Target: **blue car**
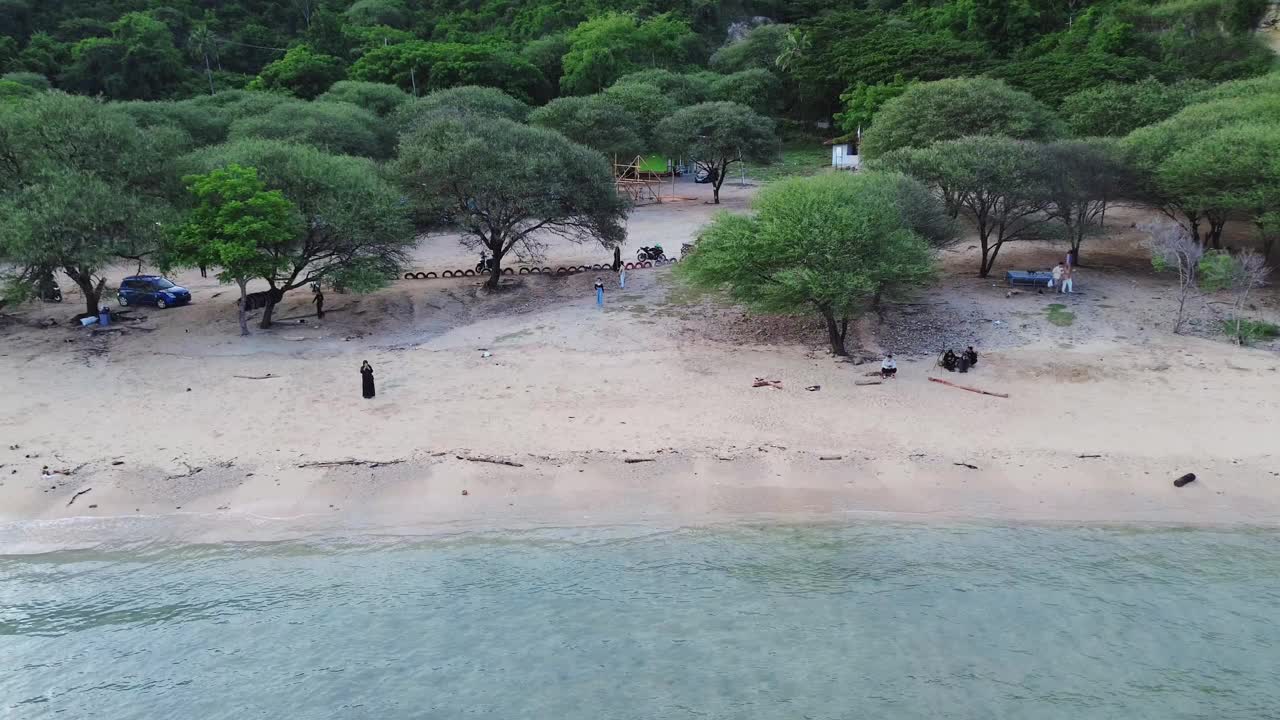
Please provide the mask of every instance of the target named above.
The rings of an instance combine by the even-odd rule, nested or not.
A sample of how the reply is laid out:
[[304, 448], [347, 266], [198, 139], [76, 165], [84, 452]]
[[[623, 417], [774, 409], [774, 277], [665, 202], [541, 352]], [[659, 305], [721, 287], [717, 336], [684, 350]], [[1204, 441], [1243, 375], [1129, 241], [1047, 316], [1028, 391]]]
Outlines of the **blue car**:
[[191, 302], [191, 295], [188, 290], [173, 283], [162, 276], [150, 275], [140, 275], [125, 278], [121, 283], [118, 293], [118, 302], [122, 306], [150, 304], [162, 309], [173, 306], [185, 304]]

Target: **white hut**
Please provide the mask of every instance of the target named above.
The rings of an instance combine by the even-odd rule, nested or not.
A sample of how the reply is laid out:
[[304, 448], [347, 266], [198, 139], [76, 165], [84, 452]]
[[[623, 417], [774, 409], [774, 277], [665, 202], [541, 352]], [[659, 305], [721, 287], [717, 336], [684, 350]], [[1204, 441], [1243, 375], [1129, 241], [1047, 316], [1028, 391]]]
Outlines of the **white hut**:
[[825, 142], [831, 147], [832, 155], [831, 166], [837, 169], [856, 170], [860, 167], [859, 146], [860, 130]]

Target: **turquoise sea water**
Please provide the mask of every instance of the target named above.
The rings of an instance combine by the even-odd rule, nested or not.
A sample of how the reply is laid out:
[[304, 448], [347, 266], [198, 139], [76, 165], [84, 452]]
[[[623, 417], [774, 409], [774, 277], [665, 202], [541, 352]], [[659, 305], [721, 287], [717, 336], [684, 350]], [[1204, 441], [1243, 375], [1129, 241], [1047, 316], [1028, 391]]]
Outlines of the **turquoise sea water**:
[[851, 526], [742, 526], [662, 532], [627, 529], [549, 530], [498, 534], [103, 549], [0, 558], [0, 717], [125, 719], [524, 718], [576, 720], [684, 718], [1064, 718], [1280, 718], [1280, 534], [1270, 531], [1027, 528], [870, 524]]

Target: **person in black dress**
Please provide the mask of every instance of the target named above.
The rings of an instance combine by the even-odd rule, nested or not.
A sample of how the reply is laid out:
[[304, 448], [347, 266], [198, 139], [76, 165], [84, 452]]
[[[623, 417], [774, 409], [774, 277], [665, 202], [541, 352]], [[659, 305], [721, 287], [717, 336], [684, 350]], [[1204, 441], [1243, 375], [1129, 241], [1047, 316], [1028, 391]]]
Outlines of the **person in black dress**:
[[313, 302], [316, 306], [317, 316], [318, 319], [323, 319], [325, 315], [324, 308], [324, 295], [318, 282], [312, 284], [313, 296]]
[[374, 377], [372, 368], [368, 361], [364, 361], [360, 370], [362, 377], [363, 397], [367, 399], [374, 398], [376, 393]]

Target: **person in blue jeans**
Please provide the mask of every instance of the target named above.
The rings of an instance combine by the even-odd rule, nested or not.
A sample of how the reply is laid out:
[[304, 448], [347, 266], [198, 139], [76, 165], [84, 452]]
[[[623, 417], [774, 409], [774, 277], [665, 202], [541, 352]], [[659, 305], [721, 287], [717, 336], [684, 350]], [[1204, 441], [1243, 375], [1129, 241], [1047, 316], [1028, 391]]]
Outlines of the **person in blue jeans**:
[[595, 281], [594, 286], [596, 297], [596, 302], [597, 306], [603, 306], [604, 292], [604, 286], [601, 279], [597, 278]]

